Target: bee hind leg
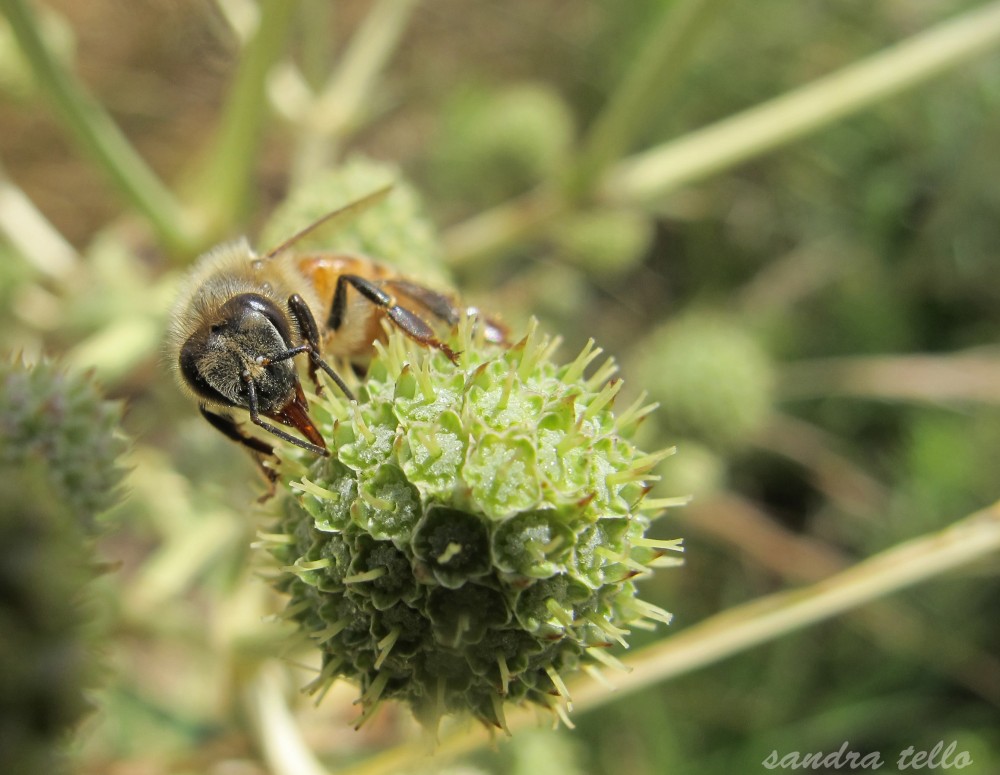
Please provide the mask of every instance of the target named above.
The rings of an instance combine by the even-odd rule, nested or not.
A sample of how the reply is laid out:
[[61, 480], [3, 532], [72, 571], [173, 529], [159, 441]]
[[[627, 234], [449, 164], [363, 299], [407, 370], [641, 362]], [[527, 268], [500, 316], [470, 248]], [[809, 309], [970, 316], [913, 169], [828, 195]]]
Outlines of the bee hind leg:
[[[416, 301], [438, 319], [452, 327], [459, 323], [462, 313], [453, 300], [446, 295], [407, 280], [385, 280], [382, 284]], [[503, 324], [485, 315], [477, 307], [465, 307], [465, 314], [477, 318], [477, 325], [482, 325], [485, 340], [490, 343], [506, 345], [508, 332]]]
[[351, 285], [366, 299], [383, 310], [392, 322], [409, 337], [420, 344], [438, 349], [446, 355], [452, 362], [457, 363], [457, 354], [447, 345], [439, 340], [430, 326], [415, 313], [396, 303], [396, 299], [377, 285], [366, 279], [356, 275], [345, 274], [338, 276], [333, 302], [328, 320], [328, 324], [331, 330], [337, 331], [342, 324], [346, 307], [346, 286]]
[[460, 311], [456, 307], [452, 299], [443, 294], [415, 283], [404, 280], [384, 280], [383, 285], [418, 302], [437, 318], [450, 326], [458, 325], [460, 318]]

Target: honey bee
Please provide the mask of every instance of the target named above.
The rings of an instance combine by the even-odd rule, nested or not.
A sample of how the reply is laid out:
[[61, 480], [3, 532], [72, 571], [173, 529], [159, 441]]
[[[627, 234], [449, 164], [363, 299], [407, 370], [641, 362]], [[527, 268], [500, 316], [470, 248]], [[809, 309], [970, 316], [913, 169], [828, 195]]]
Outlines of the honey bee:
[[[390, 185], [328, 214], [264, 254], [258, 256], [245, 239], [221, 245], [199, 258], [184, 283], [172, 311], [167, 351], [182, 390], [194, 398], [203, 417], [215, 428], [250, 452], [267, 478], [272, 495], [277, 474], [267, 463], [275, 457], [273, 444], [245, 432], [233, 414], [234, 410], [246, 411], [251, 422], [274, 436], [318, 455], [329, 456], [326, 442], [309, 415], [309, 409], [294, 359], [301, 354], [318, 395], [323, 391], [317, 372], [322, 370], [350, 400], [356, 400], [345, 382], [323, 357], [324, 352], [344, 358], [360, 369], [369, 360], [375, 342], [384, 338], [384, 319], [421, 345], [438, 349], [455, 363], [458, 355], [439, 339], [430, 321], [449, 328], [457, 325], [463, 311], [454, 298], [424, 286], [367, 257], [339, 253], [296, 252], [295, 243], [319, 227], [356, 215], [383, 200], [391, 190]], [[503, 344], [506, 333], [495, 321], [480, 318], [486, 340]], [[301, 438], [278, 426], [298, 430]], [[470, 306], [466, 314], [478, 313]]]

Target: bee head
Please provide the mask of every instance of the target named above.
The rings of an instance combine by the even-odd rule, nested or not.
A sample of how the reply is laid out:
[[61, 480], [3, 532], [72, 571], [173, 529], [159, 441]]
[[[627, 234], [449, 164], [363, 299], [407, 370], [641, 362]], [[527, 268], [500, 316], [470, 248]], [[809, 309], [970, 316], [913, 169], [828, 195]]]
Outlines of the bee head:
[[323, 447], [323, 439], [309, 418], [308, 409], [291, 351], [295, 348], [295, 334], [287, 314], [270, 299], [255, 293], [241, 293], [229, 299], [180, 347], [179, 370], [183, 379], [196, 395], [210, 402], [249, 410], [252, 417], [257, 413], [296, 428], [314, 444]]

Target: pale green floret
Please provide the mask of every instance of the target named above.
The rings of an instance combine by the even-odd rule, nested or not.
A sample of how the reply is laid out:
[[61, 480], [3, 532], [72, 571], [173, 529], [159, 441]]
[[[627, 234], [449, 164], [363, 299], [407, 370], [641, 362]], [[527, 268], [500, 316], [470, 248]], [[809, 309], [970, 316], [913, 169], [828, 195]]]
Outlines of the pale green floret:
[[429, 423], [415, 422], [409, 424], [406, 433], [406, 444], [399, 450], [404, 472], [413, 479], [423, 483], [423, 491], [430, 497], [446, 497], [457, 489], [465, 460], [467, 446], [461, 420], [455, 412], [449, 410], [441, 413], [437, 421]]
[[511, 432], [504, 436], [491, 433], [485, 434], [473, 443], [463, 470], [466, 483], [472, 487], [472, 498], [476, 505], [491, 519], [500, 520], [536, 506], [541, 498], [541, 483], [536, 464], [536, 455], [533, 440], [526, 434]]
[[651, 408], [639, 401], [617, 416], [612, 412], [620, 387], [611, 362], [591, 368], [599, 352], [591, 343], [570, 365], [558, 366], [550, 359], [557, 342], [532, 328], [525, 340], [506, 347], [485, 342], [472, 319], [464, 319], [448, 344], [460, 354], [458, 366], [436, 350], [416, 345], [395, 331], [377, 351], [366, 377], [356, 385], [356, 405], [330, 389], [312, 407], [319, 429], [331, 441], [332, 459], [318, 459], [297, 448], [284, 448], [284, 474], [291, 490], [271, 551], [284, 569], [277, 586], [291, 595], [288, 612], [315, 640], [323, 654], [324, 672], [309, 688], [320, 692], [340, 675], [361, 684], [362, 723], [383, 698], [407, 701], [422, 722], [432, 725], [445, 713], [470, 712], [486, 724], [504, 726], [504, 702], [532, 701], [563, 715], [568, 698], [563, 676], [583, 666], [616, 665], [607, 648], [626, 643], [630, 625], [647, 626], [670, 615], [635, 598], [634, 578], [647, 574], [680, 544], [643, 538], [658, 505], [644, 498], [656, 477], [651, 471], [667, 452], [648, 454], [635, 447], [629, 437]]

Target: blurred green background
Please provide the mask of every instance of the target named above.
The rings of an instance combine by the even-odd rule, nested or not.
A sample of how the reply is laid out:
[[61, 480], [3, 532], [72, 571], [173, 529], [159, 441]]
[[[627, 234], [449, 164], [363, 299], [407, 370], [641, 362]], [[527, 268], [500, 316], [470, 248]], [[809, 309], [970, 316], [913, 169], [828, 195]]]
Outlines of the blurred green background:
[[[165, 317], [180, 270], [214, 241], [258, 230], [288, 191], [356, 153], [390, 163], [423, 194], [427, 216], [442, 229], [446, 271], [465, 296], [520, 331], [532, 314], [564, 338], [567, 355], [592, 338], [620, 361], [631, 400], [643, 389], [662, 406], [644, 427], [647, 448], [677, 444], [656, 493], [697, 497], [653, 526], [658, 538], [685, 537], [687, 564], [643, 582], [643, 597], [676, 613], [671, 629], [632, 635], [634, 649], [757, 596], [817, 580], [905, 540], [943, 527], [1000, 496], [1000, 217], [1000, 50], [961, 60], [944, 73], [738, 164], [724, 161], [650, 197], [616, 185], [617, 161], [758, 105], [964, 13], [997, 4], [938, 0], [861, 3], [693, 0], [561, 0], [257, 3], [238, 0], [54, 1], [36, 4], [37, 30], [181, 203], [177, 212], [152, 202], [166, 229], [79, 139], [34, 79], [9, 24], [0, 29], [0, 232], [0, 351], [92, 369], [110, 397], [126, 399], [125, 431], [134, 439], [126, 501], [109, 516], [100, 556], [121, 566], [101, 581], [112, 623], [106, 685], [75, 744], [83, 773], [266, 773], [246, 700], [247, 678], [280, 649], [281, 627], [260, 617], [281, 607], [254, 571], [253, 532], [266, 522], [252, 465], [181, 400], [160, 354]], [[983, 774], [1000, 770], [1000, 587], [996, 558], [575, 717], [576, 731], [531, 732], [464, 760], [462, 772], [709, 773], [755, 772], [769, 752], [878, 751], [891, 771], [900, 751], [956, 741]], [[404, 713], [388, 713], [357, 734], [348, 691], [297, 711], [308, 744], [335, 770], [414, 736]], [[50, 225], [36, 228], [13, 204], [21, 191]], [[603, 144], [594, 128], [617, 119]], [[420, 759], [411, 768], [444, 769]]]

